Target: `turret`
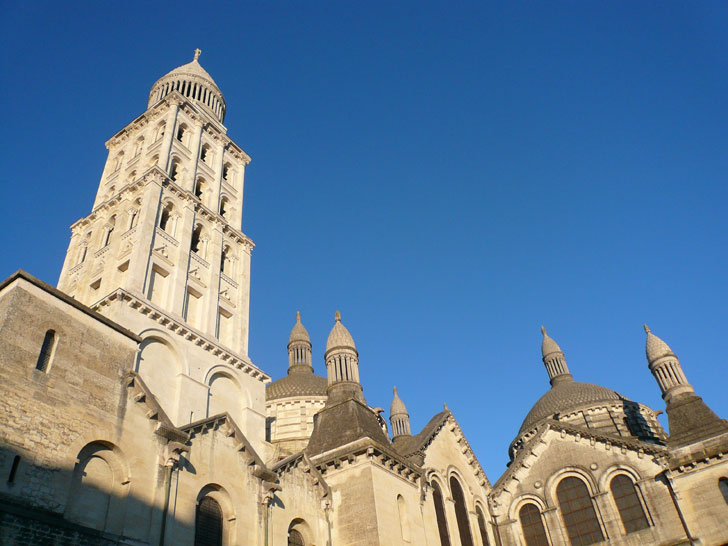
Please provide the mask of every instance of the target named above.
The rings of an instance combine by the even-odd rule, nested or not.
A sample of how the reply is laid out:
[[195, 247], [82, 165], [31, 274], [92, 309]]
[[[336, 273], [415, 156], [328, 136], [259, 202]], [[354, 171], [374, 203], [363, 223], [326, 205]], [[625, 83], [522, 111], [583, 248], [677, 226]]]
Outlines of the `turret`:
[[645, 323], [644, 328], [647, 335], [646, 344], [646, 355], [650, 371], [651, 371], [657, 381], [660, 388], [663, 399], [668, 403], [677, 396], [682, 394], [689, 393], [694, 394], [694, 389], [688, 382], [685, 376], [680, 363], [677, 357], [672, 350], [663, 340], [651, 333], [649, 328]]
[[355, 398], [364, 403], [362, 388], [359, 382], [358, 355], [352, 336], [341, 322], [341, 312], [335, 311], [335, 323], [329, 335], [324, 356], [327, 368], [329, 404], [350, 398]]
[[569, 371], [564, 354], [559, 346], [547, 333], [542, 325], [541, 330], [543, 335], [542, 348], [542, 359], [549, 375], [551, 386], [563, 381], [573, 381], [573, 377]]
[[405, 406], [401, 399], [399, 398], [396, 386], [393, 388], [394, 396], [390, 409], [390, 421], [392, 429], [392, 437], [393, 441], [402, 436], [411, 436], [409, 417]]
[[306, 373], [313, 373], [312, 358], [312, 346], [309, 335], [302, 323], [300, 312], [296, 312], [296, 322], [291, 332], [288, 345], [289, 365], [288, 374], [301, 372]]

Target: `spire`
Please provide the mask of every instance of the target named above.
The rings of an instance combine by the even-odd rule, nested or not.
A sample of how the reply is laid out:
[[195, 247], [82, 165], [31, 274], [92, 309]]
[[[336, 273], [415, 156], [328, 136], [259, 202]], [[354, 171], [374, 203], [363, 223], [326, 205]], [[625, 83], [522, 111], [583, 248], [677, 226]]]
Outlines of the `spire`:
[[296, 317], [296, 322], [291, 331], [287, 347], [289, 356], [289, 367], [288, 371], [289, 375], [295, 372], [313, 373], [312, 358], [311, 359], [312, 350], [312, 346], [308, 332], [301, 322], [301, 315], [297, 310]]
[[394, 395], [390, 410], [390, 421], [392, 429], [392, 439], [394, 440], [400, 436], [411, 436], [409, 417], [405, 406], [401, 399], [399, 398], [396, 386], [393, 389]]
[[541, 325], [541, 331], [543, 335], [542, 348], [542, 359], [549, 375], [550, 381], [552, 387], [558, 383], [564, 381], [573, 381], [573, 378], [569, 371], [564, 354], [559, 346], [547, 333], [545, 328]]
[[686, 393], [694, 393], [694, 389], [687, 381], [678, 358], [664, 341], [652, 333], [649, 327], [645, 323], [644, 328], [646, 335], [646, 355], [649, 368], [659, 385], [664, 400], [669, 403], [675, 396]]
[[324, 356], [327, 368], [329, 401], [336, 401], [340, 398], [354, 397], [363, 402], [362, 388], [359, 382], [358, 359], [358, 353], [353, 338], [341, 321], [341, 312], [335, 311], [335, 323], [327, 339], [326, 351]]

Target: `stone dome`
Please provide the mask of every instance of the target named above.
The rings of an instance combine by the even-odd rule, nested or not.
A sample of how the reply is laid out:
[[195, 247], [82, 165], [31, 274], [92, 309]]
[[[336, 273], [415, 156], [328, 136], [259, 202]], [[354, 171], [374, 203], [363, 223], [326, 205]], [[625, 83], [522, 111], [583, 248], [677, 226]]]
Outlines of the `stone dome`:
[[310, 396], [321, 397], [326, 396], [328, 383], [327, 378], [315, 375], [312, 373], [292, 373], [266, 386], [266, 400], [272, 400], [300, 396]]
[[562, 413], [579, 407], [620, 400], [625, 401], [630, 400], [610, 389], [597, 385], [569, 380], [557, 383], [536, 402], [525, 418], [520, 429], [519, 433], [523, 433], [541, 420], [552, 416], [558, 413]]
[[674, 356], [672, 349], [660, 338], [652, 333], [648, 326], [644, 324], [644, 328], [647, 335], [646, 344], [646, 356], [649, 364], [662, 357], [670, 355]]
[[198, 59], [201, 51], [196, 48], [194, 57], [191, 62], [176, 68], [155, 82], [149, 94], [148, 109], [175, 90], [206, 110], [218, 121], [222, 123], [225, 116], [225, 100], [220, 90], [208, 72], [199, 64]]
[[289, 341], [289, 345], [295, 342], [306, 342], [310, 345], [310, 337], [306, 329], [301, 321], [301, 317], [300, 312], [297, 312], [296, 317], [296, 322], [290, 334]]
[[341, 322], [341, 315], [339, 311], [336, 311], [335, 318], [335, 323], [327, 339], [326, 350], [327, 353], [334, 348], [348, 348], [356, 350], [356, 347], [353, 338], [345, 326]]

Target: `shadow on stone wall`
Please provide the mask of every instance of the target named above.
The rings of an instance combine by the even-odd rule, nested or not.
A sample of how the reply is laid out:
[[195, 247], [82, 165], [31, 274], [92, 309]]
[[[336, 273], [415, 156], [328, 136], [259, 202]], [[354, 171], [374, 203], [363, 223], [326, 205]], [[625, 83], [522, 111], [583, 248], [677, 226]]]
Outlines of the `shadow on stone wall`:
[[[172, 544], [170, 533], [174, 528], [175, 544], [179, 544], [179, 536], [189, 536], [189, 545], [194, 541], [194, 523], [175, 519], [172, 508], [175, 492], [171, 491], [170, 504], [165, 527], [166, 540], [161, 543], [163, 504], [154, 506], [132, 494], [119, 495], [85, 483], [80, 487], [74, 471], [33, 464], [10, 446], [0, 448], [0, 484], [0, 542], [3, 546], [52, 544], [58, 546], [82, 545], [153, 544]], [[158, 488], [158, 496], [164, 497], [164, 469], [160, 466], [156, 485], [137, 483], [140, 487]]]

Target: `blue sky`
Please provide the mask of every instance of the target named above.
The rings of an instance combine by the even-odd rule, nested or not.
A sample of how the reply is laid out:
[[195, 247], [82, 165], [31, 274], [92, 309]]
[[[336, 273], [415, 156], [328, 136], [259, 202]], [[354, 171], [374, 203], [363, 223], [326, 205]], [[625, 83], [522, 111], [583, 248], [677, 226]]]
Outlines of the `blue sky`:
[[4, 40], [0, 69], [1, 155], [6, 190], [0, 208], [6, 227], [0, 277], [20, 267], [55, 285], [73, 221], [89, 213], [106, 156], [104, 142], [144, 110], [150, 86], [166, 72], [191, 60], [194, 47], [202, 48], [201, 64], [212, 74], [226, 97], [228, 134], [254, 158], [247, 172], [243, 231], [254, 240], [251, 312], [251, 358], [276, 379], [286, 373], [286, 341], [298, 309], [312, 337], [316, 370], [323, 375], [323, 348], [338, 308], [360, 351], [360, 373], [369, 404], [388, 408], [396, 384], [417, 432], [446, 402], [456, 416], [492, 482], [504, 471], [509, 446], [529, 408], [550, 387], [540, 357], [541, 323], [562, 347], [576, 380], [599, 383], [658, 410], [665, 408], [645, 360], [643, 321], [672, 346], [699, 395], [722, 417], [728, 416], [725, 330], [727, 326], [726, 177], [728, 170], [728, 7], [722, 2], [680, 3], [591, 2], [475, 3], [281, 2], [243, 3], [16, 3], [6, 5], [0, 27]]

